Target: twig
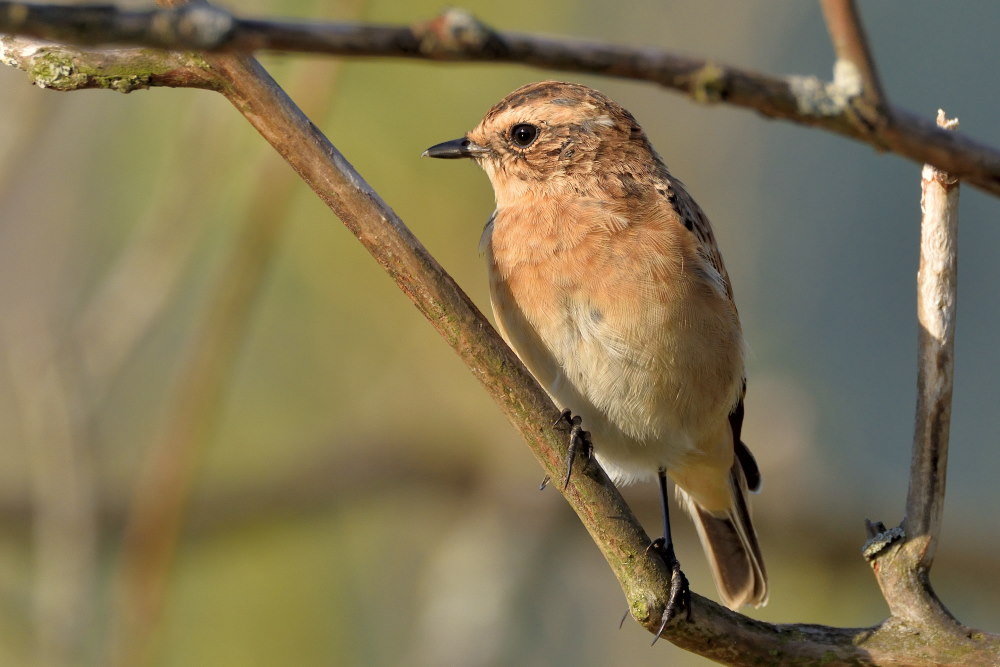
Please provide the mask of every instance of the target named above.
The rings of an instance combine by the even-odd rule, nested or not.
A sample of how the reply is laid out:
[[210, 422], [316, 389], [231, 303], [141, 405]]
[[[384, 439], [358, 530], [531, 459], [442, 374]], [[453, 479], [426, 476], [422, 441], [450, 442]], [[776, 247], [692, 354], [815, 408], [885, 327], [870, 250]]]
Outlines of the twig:
[[[872, 559], [877, 579], [894, 617], [953, 636], [957, 642], [969, 635], [936, 596], [929, 582], [929, 574], [939, 537], [944, 498], [954, 365], [954, 340], [957, 290], [957, 239], [959, 183], [952, 175], [925, 164], [922, 174], [920, 266], [917, 279], [918, 351], [917, 400], [910, 480], [905, 518], [900, 526], [890, 531], [879, 526], [866, 549], [866, 556]], [[940, 110], [936, 122], [948, 131], [957, 127], [957, 120], [948, 120]]]
[[[800, 76], [776, 77], [703, 59], [685, 57], [661, 50], [492, 30], [466, 12], [452, 9], [429, 21], [412, 26], [392, 26], [345, 22], [289, 22], [240, 19], [218, 8], [200, 5], [172, 10], [134, 11], [105, 6], [50, 6], [0, 1], [0, 30], [86, 44], [125, 42], [176, 49], [247, 51], [267, 49], [358, 57], [375, 56], [475, 62], [510, 62], [563, 71], [580, 72], [652, 82], [706, 103], [724, 103], [751, 109], [766, 116], [824, 129], [908, 158], [920, 164], [930, 163], [989, 193], [1000, 196], [1000, 151], [957, 132], [947, 132], [920, 116], [896, 107], [884, 106], [882, 115], [893, 122], [871, 126], [859, 123], [854, 105], [865, 86], [850, 87], [843, 76], [828, 85], [816, 77]], [[876, 79], [872, 67], [868, 90]], [[0, 47], [0, 62], [7, 61]], [[150, 81], [149, 85], [172, 85]]]
[[[911, 474], [906, 513], [905, 528], [908, 538], [926, 540], [920, 562], [921, 567], [930, 569], [939, 535], [944, 499], [954, 366], [954, 346], [957, 292], [957, 242], [959, 181], [949, 174], [925, 164], [922, 174], [922, 219], [917, 308], [919, 327], [918, 399]], [[958, 120], [947, 120], [943, 111], [939, 111], [937, 123], [949, 131], [958, 127]]]

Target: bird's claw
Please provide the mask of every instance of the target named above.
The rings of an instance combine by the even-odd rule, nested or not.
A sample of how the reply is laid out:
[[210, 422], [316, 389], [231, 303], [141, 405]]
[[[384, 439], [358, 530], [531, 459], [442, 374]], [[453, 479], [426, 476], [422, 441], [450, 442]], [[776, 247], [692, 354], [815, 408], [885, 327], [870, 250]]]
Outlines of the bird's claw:
[[[574, 462], [578, 454], [586, 460], [590, 459], [593, 452], [593, 445], [590, 433], [582, 428], [582, 417], [578, 415], [574, 416], [570, 410], [564, 409], [552, 426], [558, 429], [568, 431], [569, 439], [566, 461], [566, 474], [563, 481], [563, 489], [567, 488], [572, 473]], [[544, 488], [549, 480], [545, 479], [540, 488]]]
[[664, 538], [657, 538], [651, 542], [646, 551], [655, 551], [660, 554], [671, 573], [667, 601], [663, 611], [661, 624], [651, 644], [652, 646], [661, 637], [667, 625], [683, 611], [685, 612], [686, 620], [691, 621], [691, 614], [690, 591], [688, 580], [681, 569], [679, 562], [673, 552], [672, 545], [667, 545]]

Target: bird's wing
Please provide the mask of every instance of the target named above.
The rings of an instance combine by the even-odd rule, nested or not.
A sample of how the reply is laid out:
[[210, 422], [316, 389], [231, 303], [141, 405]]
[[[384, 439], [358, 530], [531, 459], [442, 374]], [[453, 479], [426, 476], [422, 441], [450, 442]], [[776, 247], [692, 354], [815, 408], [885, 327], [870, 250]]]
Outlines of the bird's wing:
[[708, 218], [680, 181], [671, 176], [663, 178], [667, 201], [674, 210], [682, 223], [697, 239], [699, 246], [699, 252], [706, 261], [712, 266], [719, 275], [723, 283], [726, 294], [733, 300], [732, 286]]

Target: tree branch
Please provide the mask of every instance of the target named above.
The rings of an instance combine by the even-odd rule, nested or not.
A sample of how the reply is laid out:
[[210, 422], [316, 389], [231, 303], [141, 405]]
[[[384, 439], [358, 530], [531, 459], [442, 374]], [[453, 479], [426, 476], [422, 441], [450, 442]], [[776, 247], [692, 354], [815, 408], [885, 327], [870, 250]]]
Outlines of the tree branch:
[[[237, 18], [214, 6], [195, 5], [172, 9], [136, 11], [104, 6], [47, 6], [0, 0], [0, 32], [18, 33], [48, 39], [85, 44], [131, 43], [160, 48], [246, 52], [266, 49], [358, 57], [373, 56], [473, 62], [509, 62], [559, 70], [654, 82], [705, 103], [725, 103], [752, 109], [764, 115], [830, 131], [922, 163], [929, 163], [994, 195], [1000, 195], [1000, 151], [957, 132], [946, 132], [917, 114], [887, 105], [881, 106], [883, 121], [859, 124], [853, 101], [865, 91], [879, 91], [873, 67], [860, 67], [858, 77], [839, 76], [830, 84], [810, 76], [776, 77], [707, 60], [681, 56], [661, 50], [492, 30], [463, 10], [452, 9], [431, 20], [411, 26], [391, 26], [362, 23], [269, 21]], [[852, 31], [853, 39], [846, 40], [848, 52], [864, 42], [861, 31]], [[855, 59], [859, 63], [871, 62], [863, 48]], [[845, 9], [843, 25], [857, 25], [856, 15], [850, 21]], [[836, 35], [848, 33], [833, 27]]]

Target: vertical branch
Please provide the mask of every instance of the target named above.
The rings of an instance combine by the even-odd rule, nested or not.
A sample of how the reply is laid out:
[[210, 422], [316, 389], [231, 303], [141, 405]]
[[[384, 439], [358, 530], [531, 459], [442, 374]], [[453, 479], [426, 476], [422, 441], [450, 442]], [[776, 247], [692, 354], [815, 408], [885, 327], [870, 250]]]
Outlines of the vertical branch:
[[[911, 473], [904, 526], [908, 541], [919, 540], [919, 566], [929, 570], [932, 563], [940, 528], [944, 498], [953, 380], [957, 271], [957, 239], [959, 184], [955, 177], [926, 164], [922, 172], [922, 217], [917, 309], [919, 321], [917, 407]], [[938, 111], [937, 123], [946, 130], [958, 127], [957, 119], [947, 120], [943, 111]]]
[[848, 114], [863, 134], [874, 135], [878, 129], [887, 125], [890, 119], [890, 106], [887, 102], [859, 15], [854, 0], [820, 0], [827, 27], [836, 53], [836, 62], [834, 70], [834, 85], [840, 88], [848, 97]]
[[835, 51], [838, 60], [849, 62], [856, 68], [862, 79], [864, 91], [871, 102], [881, 104], [885, 101], [881, 84], [860, 18], [853, 0], [822, 0], [821, 5]]

